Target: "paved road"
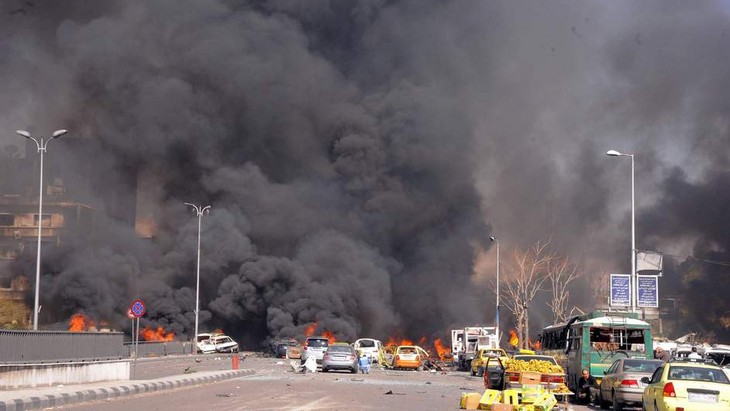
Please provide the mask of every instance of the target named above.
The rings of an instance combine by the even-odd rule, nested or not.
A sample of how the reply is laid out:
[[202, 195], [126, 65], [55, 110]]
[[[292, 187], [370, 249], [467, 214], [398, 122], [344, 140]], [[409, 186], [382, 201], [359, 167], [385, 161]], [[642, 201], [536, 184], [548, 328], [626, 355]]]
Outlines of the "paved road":
[[[461, 392], [483, 392], [482, 380], [462, 372], [439, 373], [374, 369], [370, 374], [352, 374], [348, 372], [336, 372], [309, 374], [294, 373], [286, 361], [269, 358], [247, 358], [240, 367], [256, 371], [253, 375], [221, 382], [90, 403], [59, 407], [53, 409], [82, 411], [89, 410], [121, 411], [136, 410], [172, 410], [179, 411], [208, 409], [218, 411], [251, 410], [401, 410], [458, 410]], [[189, 360], [168, 360], [159, 362], [155, 369], [144, 371], [165, 373], [166, 367], [179, 367]], [[207, 358], [198, 367], [216, 367], [216, 360]], [[574, 411], [596, 409], [583, 406], [573, 406]]]

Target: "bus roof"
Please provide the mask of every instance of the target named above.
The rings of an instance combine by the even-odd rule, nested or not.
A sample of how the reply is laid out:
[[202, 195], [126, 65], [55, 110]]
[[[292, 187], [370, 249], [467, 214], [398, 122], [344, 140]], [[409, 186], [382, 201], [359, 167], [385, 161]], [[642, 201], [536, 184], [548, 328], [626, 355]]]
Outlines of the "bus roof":
[[608, 313], [599, 311], [595, 311], [590, 313], [578, 316], [564, 323], [558, 324], [554, 324], [544, 328], [543, 330], [558, 330], [563, 329], [569, 322], [574, 326], [589, 326], [616, 327], [629, 326], [633, 328], [645, 329], [650, 329], [650, 325], [647, 323], [638, 319], [638, 314], [634, 313], [612, 312]]
[[604, 316], [583, 321], [579, 321], [573, 324], [576, 325], [606, 327], [617, 327], [630, 326], [631, 328], [650, 329], [650, 325], [646, 322], [637, 319], [622, 317]]

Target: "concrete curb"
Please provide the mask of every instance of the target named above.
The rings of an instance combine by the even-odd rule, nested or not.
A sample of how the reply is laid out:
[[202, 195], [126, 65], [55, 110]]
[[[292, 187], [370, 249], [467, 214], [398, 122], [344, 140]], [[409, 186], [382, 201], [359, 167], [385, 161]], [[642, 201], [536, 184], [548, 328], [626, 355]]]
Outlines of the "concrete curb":
[[181, 375], [152, 380], [137, 380], [118, 382], [109, 382], [102, 386], [91, 389], [78, 389], [49, 394], [42, 394], [43, 390], [49, 387], [37, 389], [37, 395], [26, 395], [10, 400], [0, 401], [0, 411], [18, 411], [38, 409], [84, 402], [122, 397], [195, 385], [210, 383], [253, 374], [254, 370], [232, 370], [224, 371], [209, 372], [205, 375], [194, 376], [190, 375]]

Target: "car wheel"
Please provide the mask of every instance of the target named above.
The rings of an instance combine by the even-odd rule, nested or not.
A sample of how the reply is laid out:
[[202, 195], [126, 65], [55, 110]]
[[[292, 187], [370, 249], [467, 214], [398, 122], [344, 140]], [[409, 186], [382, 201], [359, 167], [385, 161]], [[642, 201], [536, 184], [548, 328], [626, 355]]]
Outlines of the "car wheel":
[[358, 369], [357, 371], [357, 368], [352, 368], [351, 371], [351, 373], [357, 373]]
[[322, 372], [326, 372], [325, 373], [329, 371], [327, 368], [323, 367], [322, 370]]
[[477, 376], [482, 377], [484, 373], [484, 367], [480, 366], [479, 368], [478, 366], [477, 372]]
[[617, 400], [615, 394], [615, 392], [612, 392], [612, 407], [613, 411], [619, 411], [623, 410], [623, 405], [619, 402]]
[[599, 389], [599, 399], [598, 397], [599, 404], [601, 409], [607, 409], [609, 408], [609, 404], [607, 400], [606, 402], [603, 397], [602, 390]]
[[419, 371], [423, 371], [424, 369], [425, 368], [421, 365], [419, 366], [418, 366], [416, 370]]

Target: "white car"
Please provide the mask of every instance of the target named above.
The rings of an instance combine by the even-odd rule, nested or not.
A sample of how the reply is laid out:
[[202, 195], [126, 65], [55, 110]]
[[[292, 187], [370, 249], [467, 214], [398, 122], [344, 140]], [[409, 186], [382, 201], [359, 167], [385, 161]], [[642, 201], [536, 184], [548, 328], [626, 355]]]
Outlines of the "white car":
[[237, 342], [230, 337], [225, 335], [210, 335], [208, 339], [200, 339], [201, 334], [199, 337], [197, 345], [200, 352], [205, 353], [234, 353], [239, 351], [239, 346]]
[[363, 355], [370, 359], [371, 364], [380, 364], [384, 357], [384, 348], [383, 343], [379, 340], [368, 338], [362, 338], [355, 341], [353, 345], [355, 349]]

